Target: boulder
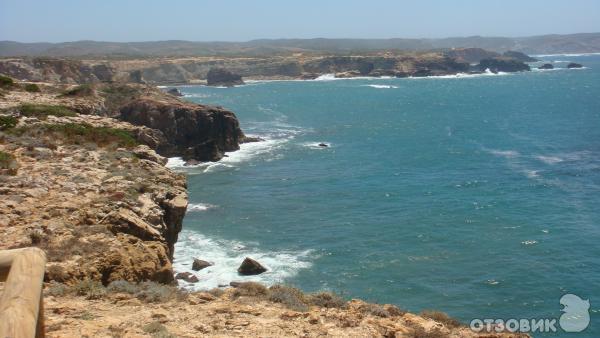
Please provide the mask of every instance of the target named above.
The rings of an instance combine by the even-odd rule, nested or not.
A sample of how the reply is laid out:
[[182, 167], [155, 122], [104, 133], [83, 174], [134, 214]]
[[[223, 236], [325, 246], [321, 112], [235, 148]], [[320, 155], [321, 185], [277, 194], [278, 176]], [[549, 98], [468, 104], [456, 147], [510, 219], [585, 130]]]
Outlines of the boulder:
[[171, 88], [167, 90], [167, 93], [172, 95], [174, 96], [181, 97], [184, 95], [178, 90], [180, 89], [175, 88]]
[[544, 64], [538, 67], [538, 69], [542, 69], [546, 70], [550, 69], [554, 69], [554, 66], [551, 64], [548, 63]]
[[157, 154], [156, 152], [146, 145], [140, 145], [133, 149], [133, 153], [140, 159], [148, 160], [157, 163], [161, 165], [165, 165], [168, 161], [168, 159]]
[[481, 60], [478, 67], [481, 71], [485, 71], [487, 69], [495, 73], [500, 72], [508, 72], [531, 71], [530, 66], [522, 62], [511, 58], [501, 57], [491, 58]]
[[583, 66], [582, 64], [576, 63], [569, 63], [567, 66], [567, 68], [571, 69], [574, 68], [582, 68]]
[[237, 85], [243, 85], [244, 82], [241, 76], [223, 68], [211, 68], [207, 74], [207, 85], [212, 86], [222, 86], [229, 87]]
[[247, 256], [238, 269], [238, 273], [242, 275], [257, 275], [263, 273], [267, 271], [268, 270], [264, 267], [258, 262], [248, 257]]
[[318, 146], [321, 147], [328, 147], [328, 144], [324, 143], [319, 143]]
[[199, 280], [195, 275], [189, 272], [182, 272], [176, 274], [175, 279], [178, 279], [183, 280], [189, 283], [197, 283]]
[[198, 259], [194, 259], [193, 262], [192, 266], [192, 270], [197, 271], [213, 265], [212, 263], [202, 260]]

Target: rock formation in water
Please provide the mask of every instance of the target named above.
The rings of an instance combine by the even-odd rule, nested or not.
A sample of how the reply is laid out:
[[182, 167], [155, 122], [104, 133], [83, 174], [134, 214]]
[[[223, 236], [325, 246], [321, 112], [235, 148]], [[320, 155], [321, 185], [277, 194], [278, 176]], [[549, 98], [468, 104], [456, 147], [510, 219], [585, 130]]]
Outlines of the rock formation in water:
[[538, 67], [538, 69], [547, 70], [554, 69], [554, 66], [553, 65], [549, 63], [546, 63]]
[[211, 68], [207, 74], [207, 85], [212, 86], [220, 86], [231, 87], [236, 85], [240, 85], [244, 84], [244, 82], [239, 74], [235, 74], [228, 70], [223, 68]]
[[481, 60], [478, 66], [480, 71], [484, 71], [488, 69], [494, 73], [503, 72], [510, 72], [531, 71], [529, 65], [511, 58], [501, 57], [496, 57], [498, 58], [493, 58]]
[[514, 59], [518, 61], [525, 62], [535, 62], [539, 61], [539, 60], [529, 56], [528, 55], [521, 52], [513, 51], [507, 51], [503, 53], [503, 56], [506, 57]]
[[571, 69], [574, 68], [583, 68], [583, 65], [578, 63], [569, 63], [567, 66], [567, 68]]

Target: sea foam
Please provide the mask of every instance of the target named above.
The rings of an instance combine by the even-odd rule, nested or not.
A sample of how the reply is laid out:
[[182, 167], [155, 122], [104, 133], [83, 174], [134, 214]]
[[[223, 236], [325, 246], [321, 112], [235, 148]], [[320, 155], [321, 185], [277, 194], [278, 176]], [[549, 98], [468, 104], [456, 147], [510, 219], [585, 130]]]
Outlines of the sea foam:
[[[179, 239], [175, 246], [174, 270], [178, 272], [190, 272], [195, 274], [200, 281], [195, 284], [181, 283], [184, 288], [191, 289], [209, 289], [229, 284], [232, 281], [255, 281], [270, 285], [283, 282], [284, 280], [297, 274], [299, 270], [311, 267], [312, 251], [268, 251], [262, 250], [254, 243], [244, 243], [214, 238], [210, 238], [200, 233], [184, 229], [179, 235]], [[237, 273], [237, 269], [246, 256], [256, 260], [266, 267], [268, 271], [262, 274], [254, 276], [242, 276]], [[215, 264], [200, 271], [194, 271], [190, 268], [195, 257]]]

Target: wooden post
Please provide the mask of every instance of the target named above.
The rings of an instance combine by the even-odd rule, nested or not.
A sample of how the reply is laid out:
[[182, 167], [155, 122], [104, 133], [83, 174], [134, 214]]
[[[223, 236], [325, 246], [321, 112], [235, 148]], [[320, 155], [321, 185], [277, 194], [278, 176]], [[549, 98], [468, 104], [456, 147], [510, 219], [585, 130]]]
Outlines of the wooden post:
[[0, 338], [31, 338], [44, 336], [43, 323], [43, 300], [42, 293], [46, 259], [45, 253], [40, 248], [26, 248], [20, 249], [0, 251], [0, 281], [5, 280], [4, 290], [0, 298]]

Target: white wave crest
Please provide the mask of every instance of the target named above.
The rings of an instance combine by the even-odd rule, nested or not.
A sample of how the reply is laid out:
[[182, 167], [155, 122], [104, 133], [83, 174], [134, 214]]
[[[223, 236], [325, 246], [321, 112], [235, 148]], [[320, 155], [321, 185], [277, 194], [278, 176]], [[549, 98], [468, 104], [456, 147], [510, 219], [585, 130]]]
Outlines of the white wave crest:
[[[332, 145], [331, 143], [323, 142], [305, 142], [307, 143], [302, 143], [301, 145], [308, 148], [321, 150], [323, 149], [327, 149], [332, 147]], [[321, 145], [324, 144], [325, 146]]]
[[[209, 238], [199, 233], [183, 229], [179, 236], [179, 240], [175, 245], [175, 255], [173, 264], [175, 272], [190, 272], [198, 276], [199, 282], [194, 284], [181, 283], [185, 288], [197, 290], [214, 288], [220, 285], [227, 285], [232, 281], [255, 281], [270, 285], [281, 283], [287, 278], [293, 277], [299, 270], [308, 268], [312, 265], [310, 261], [312, 251], [279, 251], [273, 252], [260, 250], [251, 244], [247, 246], [235, 241], [222, 240]], [[254, 258], [269, 270], [262, 274], [254, 276], [242, 276], [237, 274], [237, 269], [246, 257]], [[199, 271], [192, 271], [191, 267], [194, 257], [214, 263], [215, 264]]]
[[396, 89], [399, 87], [391, 85], [385, 85], [371, 84], [369, 85], [363, 85], [363, 87], [370, 87], [378, 89]]
[[211, 204], [201, 203], [190, 203], [187, 208], [187, 212], [196, 212], [207, 211], [207, 210], [216, 208], [216, 206]]
[[313, 81], [326, 81], [339, 80], [339, 79], [335, 77], [335, 74], [324, 74], [314, 79]]
[[510, 158], [514, 158], [520, 156], [519, 152], [515, 150], [501, 150], [484, 148], [485, 151], [493, 155], [501, 157]]
[[549, 164], [553, 164], [565, 161], [561, 158], [556, 156], [549, 156], [537, 155], [539, 156], [535, 156], [535, 158], [545, 163]]
[[587, 56], [600, 55], [600, 53], [574, 53], [570, 54], [568, 53], [564, 53], [562, 54], [549, 54], [531, 55], [534, 57], [552, 57], [559, 56], [574, 57]]

